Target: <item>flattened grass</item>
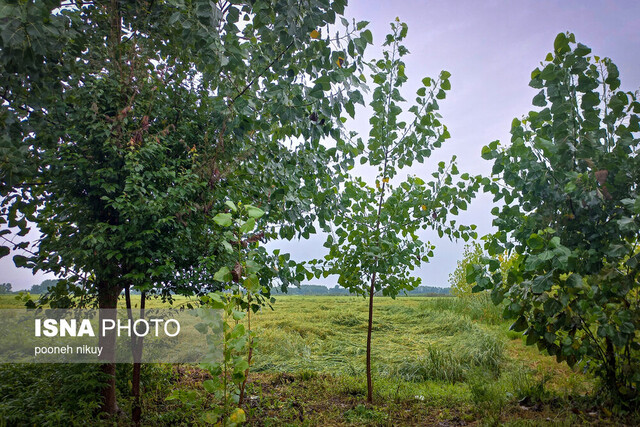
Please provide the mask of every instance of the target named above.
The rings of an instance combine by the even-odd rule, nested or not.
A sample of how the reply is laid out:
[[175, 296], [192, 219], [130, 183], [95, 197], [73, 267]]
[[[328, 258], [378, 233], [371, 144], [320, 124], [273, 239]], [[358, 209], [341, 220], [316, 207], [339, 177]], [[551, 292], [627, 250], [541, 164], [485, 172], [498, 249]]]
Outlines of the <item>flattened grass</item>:
[[[505, 355], [504, 337], [473, 321], [469, 316], [450, 310], [443, 310], [422, 298], [377, 298], [374, 313], [373, 332], [373, 366], [377, 372], [395, 376], [400, 369], [400, 377], [458, 381], [464, 380], [466, 368], [481, 367], [497, 373]], [[273, 311], [265, 309], [254, 317], [253, 324], [258, 337], [254, 371], [289, 371], [301, 369], [334, 374], [359, 374], [365, 362], [367, 315], [367, 304], [363, 299], [346, 297], [309, 297], [285, 296], [278, 298]], [[434, 298], [433, 300], [450, 300], [453, 298]]]

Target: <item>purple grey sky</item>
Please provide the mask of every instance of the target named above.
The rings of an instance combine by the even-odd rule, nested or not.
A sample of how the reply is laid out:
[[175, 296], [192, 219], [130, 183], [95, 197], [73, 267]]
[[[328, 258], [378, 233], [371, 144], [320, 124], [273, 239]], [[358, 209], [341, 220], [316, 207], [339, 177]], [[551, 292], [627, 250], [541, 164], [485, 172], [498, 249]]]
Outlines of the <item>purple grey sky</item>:
[[[379, 45], [389, 31], [389, 23], [397, 17], [408, 24], [409, 30], [405, 44], [411, 52], [405, 59], [409, 81], [405, 86], [405, 98], [412, 100], [422, 78], [426, 76], [436, 77], [443, 68], [451, 73], [452, 90], [440, 104], [444, 122], [453, 137], [423, 165], [406, 172], [429, 178], [435, 164], [456, 154], [460, 171], [489, 175], [491, 164], [480, 158], [481, 147], [496, 139], [508, 143], [511, 120], [532, 110], [531, 101], [536, 92], [528, 86], [531, 72], [552, 49], [555, 36], [560, 32], [569, 31], [575, 33], [577, 41], [591, 47], [596, 55], [610, 57], [619, 66], [623, 89], [635, 91], [640, 84], [640, 1], [510, 1], [506, 0], [464, 1], [379, 1], [351, 0], [346, 13], [349, 18], [369, 21], [375, 45]], [[448, 287], [448, 276], [453, 270], [464, 246], [464, 242], [452, 243], [428, 232], [424, 237], [436, 244], [436, 257], [414, 273], [422, 278], [424, 285]], [[0, 259], [0, 282], [11, 282], [14, 289], [24, 289], [49, 277], [41, 274], [34, 277], [29, 270], [15, 268], [10, 256]], [[491, 231], [491, 197], [480, 196], [472, 204], [469, 211], [460, 216], [460, 222], [477, 224], [480, 235]], [[322, 237], [307, 240], [269, 244], [297, 255], [298, 260], [322, 256]], [[365, 137], [368, 133], [368, 112], [360, 107], [355, 120], [346, 124]], [[334, 286], [335, 277], [313, 282]], [[379, 56], [379, 48], [370, 48], [369, 55]]]

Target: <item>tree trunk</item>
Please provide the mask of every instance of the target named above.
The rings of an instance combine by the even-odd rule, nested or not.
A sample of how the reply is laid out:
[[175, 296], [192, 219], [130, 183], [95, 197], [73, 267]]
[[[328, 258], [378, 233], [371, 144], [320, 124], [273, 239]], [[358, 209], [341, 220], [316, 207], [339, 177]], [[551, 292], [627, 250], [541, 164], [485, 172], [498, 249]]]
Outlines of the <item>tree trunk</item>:
[[[249, 348], [247, 361], [249, 365], [245, 372], [245, 377], [242, 383], [240, 390], [239, 401], [238, 405], [242, 406], [244, 400], [245, 394], [245, 390], [248, 379], [252, 357], [253, 347], [253, 339], [254, 338], [250, 337], [249, 344]], [[252, 294], [248, 293], [248, 307], [247, 311], [248, 321], [248, 333], [251, 334], [251, 295]]]
[[373, 389], [371, 371], [371, 344], [372, 332], [373, 312], [375, 287], [376, 275], [375, 271], [372, 276], [371, 283], [369, 299], [369, 313], [368, 322], [367, 337], [366, 360], [367, 391], [367, 402], [371, 404], [373, 399], [372, 396]]
[[[133, 361], [132, 376], [132, 390], [131, 390], [133, 399], [132, 408], [132, 421], [136, 426], [140, 425], [142, 411], [140, 397], [141, 361], [143, 346], [143, 337], [138, 337], [132, 332], [131, 339], [131, 348]], [[134, 322], [132, 311], [132, 306], [130, 294], [130, 286], [125, 286], [125, 294], [128, 317], [133, 325]], [[146, 299], [146, 292], [141, 292], [140, 313], [140, 319], [144, 319], [145, 315], [144, 314]]]
[[608, 336], [605, 341], [606, 341], [606, 357], [607, 387], [612, 394], [618, 398], [620, 397], [619, 392], [616, 375], [616, 359], [614, 347], [611, 340]]
[[[118, 411], [116, 396], [115, 375], [116, 375], [115, 354], [116, 330], [110, 330], [104, 336], [100, 333], [99, 340], [99, 346], [103, 348], [99, 359], [103, 361], [101, 369], [108, 377], [102, 391], [101, 412], [105, 413], [111, 416], [115, 415]], [[108, 282], [98, 282], [98, 291], [99, 323], [103, 326], [105, 319], [110, 319], [115, 320], [115, 310], [117, 306], [118, 297], [121, 289], [121, 287]]]

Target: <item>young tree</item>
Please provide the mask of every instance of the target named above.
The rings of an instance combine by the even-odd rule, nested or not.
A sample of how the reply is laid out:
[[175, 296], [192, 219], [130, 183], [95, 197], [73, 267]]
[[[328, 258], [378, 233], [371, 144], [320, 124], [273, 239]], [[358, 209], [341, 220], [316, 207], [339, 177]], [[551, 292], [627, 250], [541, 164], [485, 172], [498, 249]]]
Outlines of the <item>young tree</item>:
[[453, 158], [450, 164], [440, 162], [432, 180], [427, 182], [414, 175], [395, 185], [395, 178], [404, 167], [423, 163], [450, 135], [439, 119], [438, 101], [444, 99], [446, 91], [450, 89], [449, 72], [443, 71], [438, 79], [423, 78], [423, 86], [417, 92], [416, 104], [409, 108], [410, 117], [408, 121], [403, 120], [401, 103], [405, 102], [400, 93], [400, 88], [407, 80], [403, 58], [409, 51], [400, 43], [407, 35], [407, 25], [396, 20], [391, 26], [392, 32], [385, 39], [383, 58], [370, 64], [375, 87], [370, 105], [374, 113], [370, 119], [371, 129], [366, 147], [362, 141], [358, 142], [361, 163], [378, 168], [374, 186], [368, 185], [363, 178], [357, 177], [347, 181], [344, 186], [340, 210], [335, 220], [335, 230], [329, 235], [325, 245], [330, 250], [324, 261], [324, 274], [339, 274], [338, 283], [353, 293], [357, 293], [369, 298], [369, 312], [367, 342], [367, 364], [368, 402], [372, 402], [371, 348], [374, 296], [377, 292], [393, 297], [403, 290], [410, 290], [419, 285], [421, 280], [411, 275], [412, 270], [433, 256], [434, 245], [421, 241], [418, 235], [419, 230], [432, 229], [451, 238], [475, 236], [475, 226], [456, 225], [456, 221], [447, 219], [467, 207], [479, 185], [475, 179], [464, 173], [455, 185], [453, 177], [459, 173]]
[[[266, 210], [265, 221], [280, 228], [282, 238], [313, 232], [312, 220], [330, 218], [330, 188], [334, 185], [339, 151], [322, 146], [322, 137], [340, 135], [338, 116], [343, 109], [353, 112], [353, 102], [363, 102], [357, 90], [359, 59], [371, 37], [361, 23], [336, 39], [321, 34], [344, 10], [346, 2], [313, 0], [304, 5], [292, 0], [236, 2], [203, 0], [110, 2], [56, 1], [0, 5], [1, 146], [5, 155], [0, 161], [0, 222], [19, 229], [22, 237], [34, 223], [44, 235], [38, 243], [7, 241], [8, 228], [0, 233], [7, 242], [0, 247], [0, 257], [21, 249], [29, 253], [14, 256], [15, 265], [53, 272], [64, 279], [55, 288], [64, 304], [70, 304], [69, 292], [97, 298], [99, 308], [114, 308], [122, 289], [134, 286], [141, 290], [188, 292], [197, 289], [227, 261], [221, 238], [211, 225], [211, 215], [223, 210], [225, 199], [249, 200]], [[104, 410], [112, 415], [116, 411], [114, 365], [107, 363], [104, 370], [113, 378], [104, 390]], [[302, 140], [291, 145], [290, 138]]]
[[466, 270], [467, 266], [479, 263], [484, 253], [481, 245], [474, 241], [465, 246], [462, 256], [462, 259], [458, 260], [455, 270], [449, 275], [449, 283], [451, 287], [451, 293], [458, 297], [467, 297], [472, 295], [472, 289], [475, 283], [467, 284], [466, 277]]
[[539, 90], [532, 103], [540, 109], [512, 122], [511, 145], [499, 149], [497, 140], [482, 149], [483, 158], [493, 160], [493, 175], [502, 179], [502, 185], [497, 183], [486, 186], [504, 206], [494, 209], [494, 224], [498, 229], [486, 246], [491, 256], [507, 250], [520, 254], [504, 276], [498, 270], [499, 264], [494, 261], [467, 268], [468, 281], [477, 281], [476, 290], [491, 289], [496, 300], [509, 299], [504, 315], [515, 320], [512, 328], [525, 333], [527, 344], [534, 344], [572, 366], [578, 363], [595, 371], [604, 381], [605, 387], [624, 404], [636, 403], [640, 373], [640, 348], [636, 338], [640, 323], [639, 297], [640, 259], [638, 248], [640, 224], [640, 201], [638, 190], [640, 179], [640, 162], [638, 137], [640, 104], [635, 93], [621, 91], [618, 69], [610, 59], [591, 55], [591, 49], [575, 41], [574, 35], [561, 33], [555, 40], [553, 52], [548, 54], [541, 67], [533, 71], [530, 86]]

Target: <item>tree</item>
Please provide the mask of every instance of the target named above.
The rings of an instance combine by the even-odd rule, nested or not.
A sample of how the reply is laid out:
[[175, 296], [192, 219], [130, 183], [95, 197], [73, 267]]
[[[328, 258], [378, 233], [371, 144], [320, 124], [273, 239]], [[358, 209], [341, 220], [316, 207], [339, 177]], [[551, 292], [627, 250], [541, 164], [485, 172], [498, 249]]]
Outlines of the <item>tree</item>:
[[465, 208], [479, 186], [474, 177], [464, 173], [455, 185], [453, 177], [459, 173], [453, 157], [451, 163], [440, 162], [432, 180], [427, 182], [416, 176], [408, 176], [406, 180], [396, 185], [392, 181], [404, 167], [423, 163], [450, 135], [439, 119], [438, 101], [444, 99], [450, 87], [449, 72], [443, 71], [438, 79], [423, 78], [423, 86], [417, 92], [417, 105], [409, 107], [410, 117], [407, 123], [401, 118], [403, 100], [399, 89], [407, 80], [403, 58], [409, 51], [400, 43], [407, 35], [407, 25], [396, 20], [384, 43], [383, 59], [368, 64], [372, 71], [372, 77], [375, 87], [370, 105], [374, 112], [370, 119], [371, 129], [366, 147], [362, 141], [358, 141], [360, 163], [377, 167], [376, 187], [367, 184], [363, 178], [358, 177], [345, 181], [339, 214], [335, 218], [335, 230], [329, 235], [325, 244], [330, 250], [324, 261], [324, 274], [339, 274], [338, 283], [349, 291], [369, 298], [369, 313], [367, 343], [367, 364], [368, 402], [372, 402], [371, 357], [371, 342], [374, 296], [377, 292], [393, 297], [403, 290], [413, 289], [420, 284], [420, 279], [412, 276], [410, 271], [433, 256], [434, 245], [421, 241], [417, 233], [423, 229], [432, 229], [451, 238], [475, 236], [474, 226], [456, 225], [456, 221], [447, 219]]
[[449, 275], [449, 283], [451, 286], [451, 293], [458, 297], [467, 297], [472, 295], [472, 289], [475, 283], [467, 283], [466, 278], [466, 270], [467, 266], [479, 263], [484, 253], [481, 245], [475, 241], [467, 245], [466, 244], [463, 252], [462, 259], [458, 260], [455, 270]]
[[10, 283], [1, 283], [0, 286], [0, 294], [2, 294], [11, 293], [12, 289], [12, 284]]
[[540, 108], [521, 119], [513, 119], [511, 145], [499, 148], [497, 140], [482, 149], [483, 158], [493, 160], [493, 175], [502, 181], [485, 185], [504, 205], [494, 209], [494, 225], [499, 229], [485, 245], [491, 256], [509, 250], [519, 255], [504, 276], [498, 272], [499, 262], [486, 259], [484, 266], [477, 265], [467, 268], [468, 281], [477, 281], [476, 290], [491, 289], [496, 301], [507, 298], [505, 317], [515, 319], [512, 329], [525, 333], [527, 344], [536, 344], [560, 361], [589, 368], [602, 378], [605, 388], [624, 405], [636, 405], [640, 371], [640, 348], [636, 336], [640, 323], [638, 299], [640, 260], [638, 249], [640, 222], [638, 134], [640, 105], [636, 94], [621, 90], [618, 69], [610, 59], [592, 55], [589, 47], [575, 42], [575, 35], [561, 33], [555, 39], [553, 52], [548, 54], [541, 67], [533, 70], [530, 86], [540, 90], [532, 104]]
[[[210, 277], [230, 258], [210, 220], [228, 198], [251, 201], [265, 210], [271, 238], [277, 226], [282, 237], [309, 236], [316, 218], [323, 224], [330, 216], [331, 192], [340, 166], [340, 148], [325, 148], [321, 138], [340, 135], [338, 116], [344, 109], [351, 114], [362, 97], [357, 90], [359, 59], [371, 37], [363, 22], [347, 27], [347, 33], [333, 38], [321, 34], [344, 11], [345, 1], [326, 2], [313, 0], [304, 6], [293, 0], [270, 2], [151, 1], [111, 2], [61, 1], [5, 4], [0, 8], [0, 70], [3, 102], [0, 111], [2, 157], [0, 167], [0, 222], [19, 228], [22, 237], [34, 223], [44, 235], [38, 243], [8, 241], [8, 230], [1, 230], [0, 257], [13, 251], [27, 251], [14, 256], [15, 265], [52, 272], [61, 278], [49, 303], [60, 308], [77, 302], [68, 295], [81, 296], [81, 301], [95, 301], [100, 308], [114, 308], [122, 289], [133, 287], [162, 294], [206, 292]], [[111, 376], [110, 386], [104, 389], [104, 411], [116, 413], [114, 365], [106, 362], [104, 371]]]
[[[479, 264], [486, 258], [486, 254], [481, 244], [475, 241], [470, 244], [466, 245], [464, 250], [462, 259], [458, 261], [454, 272], [449, 275], [449, 281], [451, 285], [452, 294], [458, 297], [472, 297], [474, 294], [473, 288], [476, 286], [476, 282], [467, 283], [467, 273], [468, 269], [472, 269], [474, 264]], [[517, 260], [518, 254], [505, 252], [496, 256], [499, 263], [499, 268], [504, 280], [506, 281], [507, 273], [511, 267]]]

